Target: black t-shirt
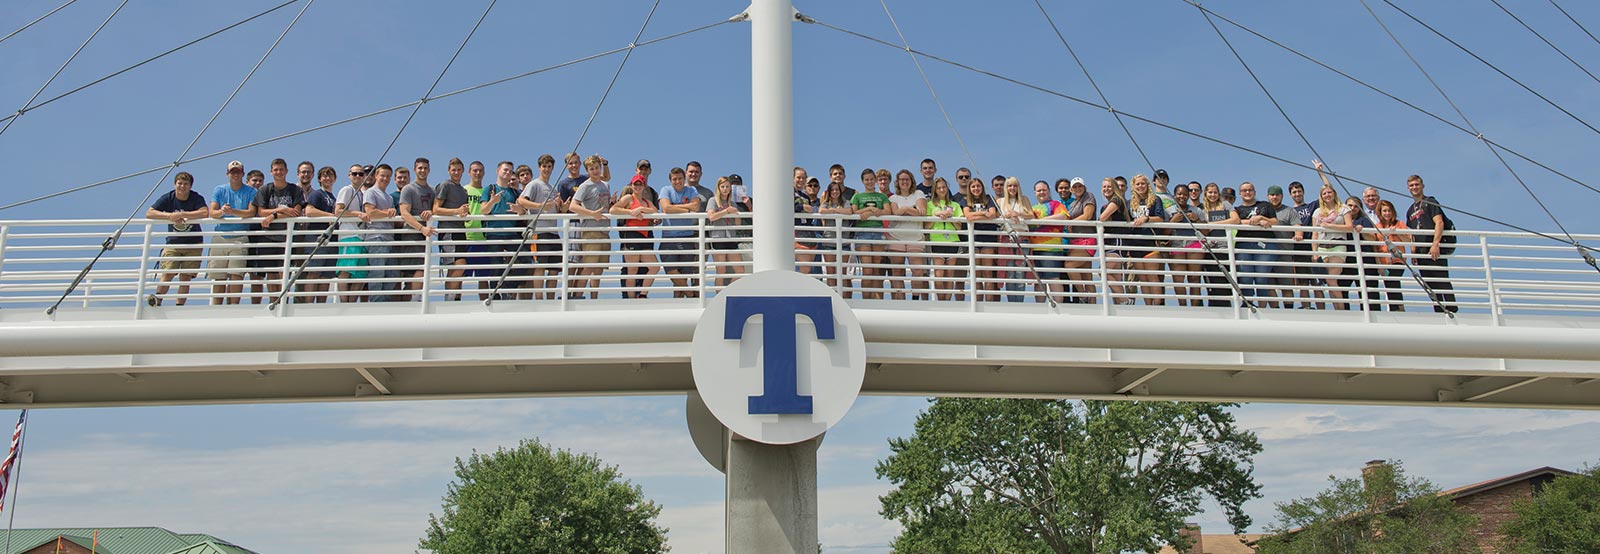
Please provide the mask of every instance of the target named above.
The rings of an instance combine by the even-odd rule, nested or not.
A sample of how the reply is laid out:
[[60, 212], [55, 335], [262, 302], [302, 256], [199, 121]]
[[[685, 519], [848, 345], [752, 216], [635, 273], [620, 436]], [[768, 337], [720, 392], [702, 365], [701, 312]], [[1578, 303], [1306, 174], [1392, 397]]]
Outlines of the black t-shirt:
[[[163, 212], [189, 212], [203, 208], [207, 206], [203, 197], [198, 193], [191, 191], [186, 199], [178, 201], [175, 191], [169, 191], [154, 202], [150, 208]], [[200, 244], [204, 238], [198, 234], [203, 230], [201, 226], [196, 223], [186, 222], [180, 225], [168, 224], [168, 231], [173, 234], [166, 237], [165, 242], [169, 244]]]
[[[1420, 201], [1414, 202], [1407, 211], [1407, 228], [1415, 230], [1433, 230], [1435, 226], [1434, 217], [1445, 215], [1434, 197], [1426, 196]], [[1431, 243], [1433, 238], [1431, 233], [1413, 235], [1415, 242], [1424, 243]]]
[[[303, 191], [296, 184], [290, 184], [280, 189], [268, 183], [260, 188], [252, 204], [259, 209], [272, 209], [284, 207], [292, 207], [303, 210], [306, 204]], [[286, 223], [276, 221], [269, 226], [268, 231], [281, 231], [286, 229]], [[281, 235], [267, 235], [266, 240], [282, 241], [283, 239]]]
[[[1276, 221], [1277, 215], [1277, 209], [1268, 202], [1258, 201], [1248, 206], [1244, 205], [1237, 205], [1234, 209], [1241, 222], [1248, 221], [1251, 217], [1262, 216]], [[1271, 239], [1275, 238], [1275, 234], [1271, 231], [1252, 226], [1251, 229], [1239, 230], [1235, 236], [1239, 239], [1258, 240]]]

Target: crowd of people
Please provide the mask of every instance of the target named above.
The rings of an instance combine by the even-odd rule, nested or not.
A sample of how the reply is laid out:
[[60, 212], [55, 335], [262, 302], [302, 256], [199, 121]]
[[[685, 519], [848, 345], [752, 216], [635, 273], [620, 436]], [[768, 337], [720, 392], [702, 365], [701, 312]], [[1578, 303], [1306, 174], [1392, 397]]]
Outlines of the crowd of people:
[[[1343, 201], [1317, 162], [1321, 188], [1309, 202], [1303, 184], [1273, 185], [1260, 198], [1255, 184], [1172, 183], [1166, 171], [1102, 179], [1096, 195], [1082, 178], [1033, 181], [1030, 190], [1016, 176], [995, 175], [986, 182], [963, 167], [947, 182], [932, 159], [924, 159], [918, 170], [862, 169], [857, 187], [846, 183], [846, 168], [833, 164], [824, 183], [802, 167], [793, 168], [796, 266], [852, 297], [939, 300], [1020, 301], [1029, 282], [1040, 300], [1161, 304], [1193, 305], [1230, 305], [1239, 294], [1262, 306], [1404, 311], [1400, 279], [1410, 265], [1430, 292], [1436, 310], [1456, 309], [1447, 270], [1453, 225], [1417, 175], [1407, 177], [1410, 205], [1403, 213], [1373, 187]], [[432, 184], [430, 160], [418, 157], [409, 167], [350, 165], [342, 188], [334, 168], [301, 161], [291, 182], [286, 160], [271, 160], [266, 175], [235, 160], [227, 165], [226, 181], [202, 196], [188, 172], [177, 173], [173, 189], [152, 203], [146, 217], [169, 222], [159, 263], [160, 283], [145, 302], [159, 307], [175, 285], [174, 303], [182, 305], [204, 258], [214, 303], [241, 303], [278, 295], [298, 266], [306, 266], [294, 294], [297, 302], [405, 301], [421, 297], [426, 267], [440, 267], [447, 299], [460, 299], [464, 286], [476, 280], [480, 299], [494, 291], [502, 275], [510, 275], [502, 296], [519, 299], [598, 298], [604, 272], [620, 262], [622, 297], [648, 297], [661, 270], [674, 297], [694, 297], [707, 286], [722, 286], [749, 266], [751, 190], [736, 173], [702, 184], [703, 168], [695, 161], [668, 170], [668, 185], [652, 186], [652, 162], [639, 159], [627, 184], [614, 189], [608, 159], [568, 153], [558, 177], [554, 155], [541, 155], [531, 167], [502, 161], [488, 182], [485, 163], [450, 159], [445, 180]], [[711, 259], [699, 260], [703, 238]], [[1090, 277], [1097, 263], [1107, 279]], [[1350, 298], [1364, 288], [1367, 298]]]

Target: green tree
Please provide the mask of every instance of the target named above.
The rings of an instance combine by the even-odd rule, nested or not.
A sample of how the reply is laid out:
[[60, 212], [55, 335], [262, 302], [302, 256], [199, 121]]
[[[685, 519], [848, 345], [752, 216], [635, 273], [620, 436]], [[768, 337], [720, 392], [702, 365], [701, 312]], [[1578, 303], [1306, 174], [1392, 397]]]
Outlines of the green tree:
[[1575, 554], [1600, 552], [1600, 465], [1584, 468], [1578, 475], [1558, 477], [1545, 486], [1533, 499], [1518, 502], [1512, 507], [1517, 517], [1505, 525], [1502, 530], [1507, 540], [1505, 551], [1518, 554]]
[[1451, 499], [1438, 495], [1438, 489], [1425, 479], [1406, 476], [1398, 460], [1370, 467], [1364, 477], [1340, 479], [1330, 475], [1330, 487], [1315, 496], [1277, 503], [1278, 520], [1266, 527], [1270, 536], [1257, 543], [1259, 554], [1406, 554], [1422, 552], [1442, 554], [1478, 554], [1480, 549], [1472, 532], [1477, 519], [1459, 509]]
[[1133, 550], [1155, 551], [1163, 544], [1183, 544], [1179, 533], [1185, 519], [1199, 512], [1203, 495], [1217, 499], [1234, 528], [1240, 532], [1251, 523], [1240, 505], [1261, 495], [1252, 477], [1252, 457], [1262, 449], [1254, 434], [1237, 428], [1229, 410], [1233, 404], [979, 399], [937, 399], [917, 419], [914, 436], [890, 440], [891, 455], [877, 465], [877, 474], [897, 486], [880, 499], [884, 516], [901, 522], [903, 529], [892, 545], [896, 552], [987, 553], [1111, 553]]
[[640, 488], [622, 479], [614, 466], [604, 466], [596, 456], [554, 449], [536, 440], [525, 440], [513, 449], [502, 448], [488, 455], [475, 452], [466, 460], [456, 459], [456, 481], [450, 484], [444, 497], [441, 516], [430, 515], [429, 530], [418, 546], [440, 554], [479, 554], [493, 552], [541, 553], [630, 553], [665, 552], [665, 529], [654, 524], [661, 507], [643, 498]]

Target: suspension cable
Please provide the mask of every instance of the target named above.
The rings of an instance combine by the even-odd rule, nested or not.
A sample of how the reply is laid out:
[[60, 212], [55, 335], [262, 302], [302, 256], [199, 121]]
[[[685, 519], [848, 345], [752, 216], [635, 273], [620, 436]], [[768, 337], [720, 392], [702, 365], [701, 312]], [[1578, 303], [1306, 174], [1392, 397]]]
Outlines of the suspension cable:
[[1453, 121], [1445, 118], [1364, 81], [1268, 36], [1192, 0], [1182, 0], [1233, 26], [1344, 78], [1444, 124], [1463, 133], [1488, 142], [1501, 150], [1593, 192], [1600, 193], [1600, 189], [1590, 185], [1550, 166], [1533, 159], [1490, 138], [1474, 132]]
[[1598, 83], [1600, 83], [1600, 77], [1597, 77], [1558, 46], [1549, 40], [1543, 35], [1533, 28], [1521, 18], [1512, 12], [1498, 0], [1489, 0], [1524, 28], [1554, 50], [1573, 65]]
[[[179, 166], [225, 155], [235, 152], [366, 119], [411, 107], [420, 103], [438, 100], [478, 90], [605, 57], [626, 51], [629, 47], [623, 46], [514, 75], [436, 95], [420, 100], [407, 102], [359, 115], [349, 117], [308, 128], [177, 161]], [[94, 188], [161, 171], [168, 168], [170, 163], [151, 168], [0, 206], [0, 211], [22, 206]], [[712, 28], [729, 22], [720, 21], [637, 43], [634, 48], [650, 45]]]
[[[1134, 120], [1218, 145], [1305, 170], [1316, 171], [1315, 167], [1280, 156], [1140, 115], [1116, 109], [1043, 86], [976, 67], [926, 52], [913, 49], [914, 53], [926, 58], [1015, 85], [1100, 110], [1113, 111]], [[1600, 252], [1600, 248], [1578, 244], [1561, 237], [1439, 202], [1438, 206], [1472, 218], [1553, 241], [1578, 247], [1590, 252]], [[879, 38], [817, 20], [811, 22], [835, 31], [898, 50], [903, 50], [903, 47]], [[1335, 175], [1354, 183], [1401, 196], [1409, 196], [1408, 192], [1375, 184], [1369, 181], [1329, 171], [1328, 175]]]
[[[1047, 11], [1039, 0], [1033, 0], [1037, 7], [1058, 38], [1106, 106], [1110, 108], [1112, 104], [1087, 69], [1086, 64], [1079, 58]], [[1203, 239], [1199, 241], [1207, 255], [1220, 270], [1242, 304], [1250, 310], [1252, 314], [1259, 314], [1258, 308], [1252, 300], [1245, 295], [1233, 272], [1229, 270], [1228, 264], [1224, 264], [1207, 240]], [[1135, 138], [1118, 112], [1108, 108], [1127, 137], [1154, 174], [1157, 169]], [[1197, 237], [1203, 237], [1196, 224], [1185, 215], [1183, 220]]]
[[1600, 130], [1571, 112], [1498, 67], [1418, 18], [1389, 0], [1382, 0], [1391, 7], [1470, 56], [1537, 97], [1543, 101], [1594, 132], [1600, 135]]
[[78, 0], [67, 0], [67, 1], [46, 13], [15, 30], [0, 38], [0, 44], [52, 15], [77, 1]]
[[[474, 25], [423, 95], [414, 105], [412, 111], [388, 143], [373, 165], [380, 165], [430, 96], [494, 7], [498, 0], [491, 0]], [[316, 245], [310, 249], [306, 257], [295, 270], [285, 281], [279, 293], [268, 305], [268, 311], [274, 311], [293, 290], [296, 283], [319, 251], [325, 246], [332, 236], [344, 214], [351, 210], [347, 209], [336, 212], [334, 219], [319, 236]]]
[[[1378, 24], [1425, 78], [1455, 111], [1469, 128], [1481, 138], [1482, 134], [1461, 109], [1403, 44], [1365, 0], [1359, 0], [1362, 5]], [[1484, 146], [1488, 149], [1568, 239], [1574, 243], [1578, 242], [1551, 210], [1490, 143], [1483, 141]], [[1590, 254], [1581, 247], [1576, 249], [1585, 262], [1600, 272], [1600, 266]], [[1498, 0], [1490, 0], [1498, 5]]]
[[16, 117], [25, 113], [32, 102], [37, 99], [89, 44], [127, 4], [129, 0], [123, 0], [111, 13], [78, 47], [69, 57], [22, 106], [15, 113], [0, 129], [0, 135], [4, 134], [15, 121]]
[[[1208, 25], [1212, 28], [1256, 84], [1309, 150], [1319, 160], [1323, 159], [1321, 155], [1263, 82], [1216, 24], [1204, 10], [1199, 10]], [[1406, 257], [1401, 255], [1400, 259], [1408, 271], [1424, 291], [1439, 313], [1446, 314], [1449, 319], [1455, 319], [1454, 312], [1443, 304], [1440, 297], [1434, 291], [1428, 282], [1422, 279], [1420, 272], [1415, 269]], [[1389, 252], [1401, 252], [1386, 233], [1378, 233]], [[1335, 175], [1334, 180], [1344, 192], [1347, 197], [1355, 196], [1342, 179]], [[1366, 214], [1366, 207], [1362, 202], [1358, 207]], [[1355, 238], [1359, 241], [1359, 233], [1353, 232]], [[1369, 220], [1378, 221], [1368, 215]], [[1354, 252], [1359, 256], [1362, 252]]]
[[[51, 316], [87, 275], [97, 261], [107, 252], [114, 248], [122, 233], [157, 189], [166, 182], [167, 176], [178, 167], [179, 162], [173, 162], [149, 190], [119, 227], [103, 243], [99, 251], [78, 274], [56, 302], [45, 313]], [[196, 144], [263, 64], [312, 4], [316, 0], [308, 0], [284, 29], [196, 135], [177, 158], [181, 160]]]
[[188, 47], [283, 8], [300, 0], [288, 0], [271, 8], [207, 34], [159, 54], [55, 96], [49, 99], [30, 105], [19, 111], [0, 119], [0, 122], [7, 121], [29, 112], [86, 89]]
[[[635, 44], [640, 39], [662, 0], [655, 0], [645, 19], [616, 69], [611, 79], [585, 124], [571, 152], [577, 152], [601, 109], [631, 56]], [[509, 277], [520, 254], [534, 235], [537, 223], [545, 212], [545, 206], [551, 199], [547, 197], [535, 212], [533, 217], [523, 228], [520, 241], [507, 260], [494, 287], [484, 300], [484, 305], [490, 307]], [[552, 185], [552, 194], [558, 193]]]
[[[879, 0], [885, 13], [901, 41], [901, 46], [908, 54], [950, 129], [973, 168], [974, 173], [982, 174], [975, 160], [942, 102], [914, 52], [890, 11], [885, 0]], [[1001, 225], [1024, 261], [1035, 281], [1035, 285], [1043, 294], [1050, 308], [1057, 308], [1058, 304], [1048, 285], [1043, 280], [1029, 252], [1029, 248], [1022, 245], [1018, 233], [1008, 225]]]
[[1592, 33], [1580, 22], [1564, 9], [1554, 0], [1550, 0], [1551, 4], [1594, 41], [1598, 45], [1600, 45], [1600, 38], [1598, 38]]

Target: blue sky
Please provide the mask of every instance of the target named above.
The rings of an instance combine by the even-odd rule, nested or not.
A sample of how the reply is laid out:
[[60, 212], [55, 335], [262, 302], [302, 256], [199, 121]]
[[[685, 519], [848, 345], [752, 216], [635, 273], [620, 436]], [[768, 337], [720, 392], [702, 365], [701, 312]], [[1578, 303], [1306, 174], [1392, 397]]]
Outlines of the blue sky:
[[[720, 552], [721, 480], [695, 453], [684, 430], [681, 397], [58, 410], [36, 413], [17, 523], [25, 526], [151, 525], [220, 535], [265, 552], [396, 552], [412, 547], [448, 482], [451, 458], [536, 436], [562, 447], [599, 452], [661, 501], [676, 552]], [[796, 163], [819, 170], [827, 166], [909, 168], [931, 156], [948, 176], [957, 165], [1032, 179], [1148, 172], [1109, 114], [934, 62], [923, 65], [974, 155], [966, 160], [906, 54], [812, 25], [795, 28]], [[1271, 501], [1312, 493], [1328, 474], [1352, 475], [1367, 458], [1403, 458], [1415, 472], [1448, 487], [1548, 464], [1571, 469], [1600, 459], [1595, 447], [1566, 439], [1600, 432], [1600, 415], [1591, 413], [1256, 405], [1238, 412], [1268, 445], [1258, 462], [1267, 498], [1248, 505], [1259, 523], [1271, 517]], [[298, 4], [21, 117], [0, 139], [0, 162], [10, 171], [0, 204], [157, 166], [175, 158], [299, 8]], [[487, 3], [317, 1], [193, 151], [206, 153], [418, 99]], [[1045, 4], [1118, 108], [1307, 163], [1312, 157], [1193, 8], [1178, 0], [1139, 2]], [[1333, 168], [1399, 190], [1408, 174], [1421, 173], [1443, 203], [1544, 231], [1556, 228], [1476, 140], [1219, 23]], [[636, 50], [580, 149], [624, 160], [647, 158], [669, 167], [697, 158], [711, 175], [750, 172], [748, 26], [728, 25]], [[416, 157], [525, 161], [571, 149], [622, 56], [618, 55], [426, 104], [387, 159], [404, 162]], [[940, 2], [889, 2], [913, 47], [1085, 99], [1095, 94], [1030, 2]], [[1379, 3], [1378, 11], [1485, 135], [1588, 182], [1600, 137]], [[499, 3], [438, 89], [454, 90], [625, 45], [641, 24], [650, 2]], [[1354, 0], [1341, 2], [1207, 2], [1208, 6], [1451, 120], [1454, 115]], [[886, 453], [885, 439], [908, 433], [922, 399], [868, 398], [829, 435], [822, 452], [822, 539], [838, 551], [877, 552], [893, 536], [894, 526], [877, 518], [872, 464]], [[1587, 121], [1600, 121], [1600, 87], [1486, 1], [1412, 0], [1398, 3]], [[275, 4], [255, 1], [130, 3], [44, 93], [45, 99]], [[0, 114], [21, 106], [116, 4], [113, 0], [82, 0], [0, 46]], [[1316, 179], [1308, 172], [1139, 123], [1129, 123], [1143, 147], [1175, 179], [1266, 185]], [[275, 157], [334, 165], [375, 160], [406, 117], [405, 110], [187, 166], [201, 184], [222, 182], [225, 162], [236, 157], [255, 169]], [[156, 174], [1, 213], [0, 218], [123, 217], [156, 181]], [[1510, 0], [1505, 4], [1591, 70], [1600, 67], [1600, 48], [1543, 0]], [[1574, 232], [1589, 232], [1591, 192], [1518, 161], [1513, 166]], [[837, 25], [894, 41], [894, 29], [874, 2], [800, 2], [800, 11]], [[744, 7], [741, 2], [665, 2], [643, 35], [656, 37], [726, 18]], [[0, 17], [0, 32], [8, 32], [58, 4], [56, 0], [10, 2]], [[1566, 1], [1562, 5], [1592, 29], [1600, 28], [1600, 4]], [[1462, 215], [1463, 228], [1493, 228]], [[1221, 530], [1220, 518], [1204, 516], [1206, 528]]]

